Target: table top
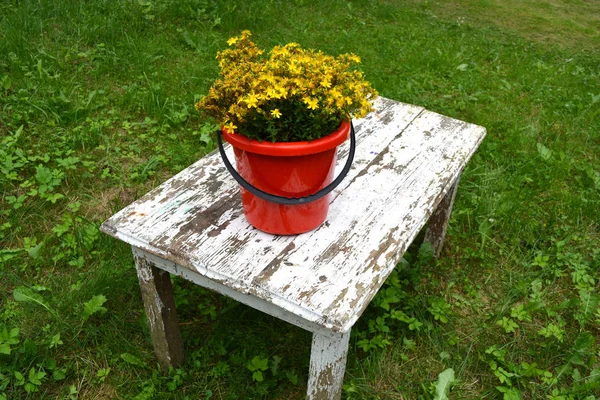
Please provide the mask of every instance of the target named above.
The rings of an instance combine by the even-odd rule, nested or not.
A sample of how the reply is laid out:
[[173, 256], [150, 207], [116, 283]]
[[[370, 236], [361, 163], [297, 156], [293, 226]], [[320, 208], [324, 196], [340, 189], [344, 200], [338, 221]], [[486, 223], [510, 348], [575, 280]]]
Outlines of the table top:
[[[355, 160], [349, 174], [332, 194], [327, 221], [314, 231], [294, 236], [276, 236], [261, 232], [249, 225], [244, 218], [238, 186], [226, 170], [217, 152], [211, 153], [122, 210], [103, 223], [101, 230], [136, 247], [170, 261], [235, 290], [267, 301], [306, 320], [337, 332], [347, 332], [354, 324], [460, 173], [485, 136], [485, 128], [440, 115], [418, 107], [379, 97], [375, 103], [375, 110], [365, 118], [354, 121], [357, 137]], [[348, 150], [348, 141], [339, 147], [337, 172], [343, 167]], [[228, 145], [227, 154], [233, 159], [232, 150]]]

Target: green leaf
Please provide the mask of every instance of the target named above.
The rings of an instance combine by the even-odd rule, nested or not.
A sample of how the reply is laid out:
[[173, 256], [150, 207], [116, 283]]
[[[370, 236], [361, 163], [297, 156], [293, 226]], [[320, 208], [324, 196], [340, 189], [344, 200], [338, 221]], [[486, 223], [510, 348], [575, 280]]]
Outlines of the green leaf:
[[420, 331], [420, 327], [424, 325], [414, 317], [412, 317], [407, 321], [409, 324], [409, 330], [415, 330]]
[[32, 367], [29, 372], [29, 382], [37, 386], [39, 386], [42, 384], [41, 379], [43, 379], [46, 375], [46, 373], [42, 371], [37, 371]]
[[3, 354], [10, 355], [11, 351], [11, 349], [8, 343], [4, 343], [0, 344], [0, 354]]
[[32, 286], [31, 285], [31, 289], [37, 292], [51, 291], [48, 287], [41, 285], [37, 284]]
[[552, 150], [551, 150], [542, 144], [541, 143], [537, 143], [537, 149], [540, 156], [544, 161], [548, 161], [552, 158], [553, 154]]
[[59, 333], [51, 337], [48, 347], [49, 348], [53, 348], [63, 344], [63, 342], [60, 338], [60, 333]]
[[25, 379], [23, 375], [20, 372], [16, 371], [15, 370], [14, 375], [16, 380], [16, 384], [17, 386], [21, 386], [25, 384]]
[[520, 326], [513, 320], [511, 318], [503, 317], [502, 320], [497, 320], [496, 325], [502, 326], [504, 329], [506, 333], [512, 333], [516, 331], [514, 330]]
[[51, 230], [59, 237], [68, 232], [71, 227], [73, 223], [73, 221], [70, 215], [68, 214], [64, 214], [62, 218], [62, 223], [57, 225]]
[[49, 311], [52, 312], [49, 306], [43, 302], [43, 298], [38, 294], [28, 288], [20, 287], [16, 287], [13, 292], [13, 296], [16, 301], [21, 302], [37, 304], [43, 307]]
[[57, 193], [53, 193], [55, 194], [48, 194], [44, 196], [45, 199], [53, 204], [55, 204], [57, 200], [61, 199], [65, 197], [63, 194]]
[[52, 181], [53, 175], [51, 170], [47, 168], [40, 164], [36, 169], [35, 179], [41, 184], [48, 184]]
[[22, 253], [24, 249], [3, 249], [1, 250], [0, 251], [0, 262], [4, 262], [16, 257]]
[[53, 371], [56, 367], [56, 362], [55, 360], [51, 358], [48, 358], [44, 360], [44, 365], [47, 370]]
[[427, 264], [428, 263], [434, 258], [434, 251], [433, 246], [430, 242], [424, 241], [419, 248], [417, 258], [419, 263], [423, 264]]
[[275, 376], [278, 374], [279, 370], [279, 365], [281, 362], [283, 358], [277, 355], [273, 356], [273, 362], [271, 368], [271, 373]]
[[146, 367], [145, 363], [140, 359], [137, 357], [129, 353], [123, 353], [119, 356], [127, 363], [133, 365], [142, 367]]
[[252, 376], [252, 378], [254, 381], [261, 382], [264, 380], [263, 375], [261, 371], [255, 371]]
[[251, 371], [255, 371], [259, 370], [266, 371], [268, 368], [268, 358], [262, 358], [259, 356], [255, 356], [247, 366], [247, 368]]
[[107, 310], [103, 305], [107, 300], [104, 295], [94, 295], [88, 302], [84, 303], [84, 308], [82, 316], [84, 322], [91, 316], [97, 313], [104, 314]]
[[407, 350], [412, 351], [416, 349], [416, 344], [414, 340], [403, 338], [403, 347]]
[[24, 385], [24, 388], [27, 393], [31, 393], [38, 392], [39, 390], [37, 386], [29, 382]]
[[589, 320], [596, 309], [597, 309], [600, 302], [600, 296], [591, 292], [588, 290], [580, 290], [581, 312], [582, 320]]
[[588, 332], [582, 332], [575, 341], [574, 346], [573, 344], [572, 354], [568, 361], [570, 363], [576, 365], [584, 366], [586, 361], [589, 356], [593, 354], [593, 350], [594, 339], [593, 335]]
[[455, 382], [455, 374], [454, 369], [450, 368], [445, 370], [438, 375], [438, 379], [435, 386], [435, 391], [434, 400], [448, 400], [448, 394], [450, 390], [451, 385]]
[[80, 158], [71, 156], [63, 159], [59, 159], [61, 158], [56, 159], [57, 164], [61, 166], [65, 169], [72, 169], [72, 170], [76, 169], [75, 166], [80, 160]]
[[67, 368], [62, 368], [64, 369], [55, 370], [52, 375], [53, 380], [58, 381], [65, 379], [67, 370], [65, 369]]
[[505, 395], [503, 395], [503, 400], [520, 400], [523, 398], [522, 397], [520, 393], [517, 389], [503, 386], [497, 386], [496, 389]]
[[97, 371], [96, 377], [100, 380], [98, 381], [102, 382], [106, 379], [109, 374], [111, 370], [111, 368], [103, 368]]

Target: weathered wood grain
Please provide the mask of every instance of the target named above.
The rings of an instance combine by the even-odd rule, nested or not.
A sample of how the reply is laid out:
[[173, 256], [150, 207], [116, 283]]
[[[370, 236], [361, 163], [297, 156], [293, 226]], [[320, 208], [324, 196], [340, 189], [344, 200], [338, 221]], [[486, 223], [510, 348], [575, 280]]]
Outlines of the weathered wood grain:
[[426, 233], [425, 234], [424, 240], [432, 244], [435, 257], [439, 257], [444, 243], [451, 213], [460, 181], [460, 175], [459, 175], [449, 191], [444, 197], [428, 220]]
[[211, 290], [229, 297], [239, 302], [277, 318], [311, 332], [316, 332], [322, 335], [332, 338], [338, 337], [340, 335], [313, 322], [308, 321], [304, 318], [279, 307], [275, 307], [268, 299], [262, 299], [255, 296], [250, 293], [245, 293], [238, 291], [206, 277], [188, 268], [182, 267], [173, 262], [149, 253], [141, 249], [133, 248], [133, 254], [136, 259], [143, 259], [147, 262], [166, 272], [177, 275], [200, 286]]
[[347, 356], [350, 331], [342, 334], [338, 334], [333, 338], [316, 333], [313, 335], [310, 364], [307, 397], [308, 400], [337, 400], [341, 398], [343, 380]]
[[177, 367], [183, 363], [184, 357], [182, 342], [178, 325], [172, 288], [168, 272], [157, 268], [145, 258], [136, 256], [134, 251], [137, 273], [156, 357], [162, 369], [168, 371], [170, 367]]
[[[315, 231], [295, 236], [274, 236], [259, 231], [248, 225], [243, 216], [237, 184], [227, 174], [216, 153], [204, 158], [105, 222], [101, 229], [107, 233], [240, 293], [254, 296], [309, 322], [337, 332], [347, 332], [375, 294], [398, 260], [445, 195], [485, 135], [485, 129], [404, 104], [381, 98], [376, 102], [376, 112], [355, 123], [358, 142], [354, 165], [345, 181], [334, 191], [327, 221]], [[343, 165], [347, 147], [342, 146], [337, 166]]]

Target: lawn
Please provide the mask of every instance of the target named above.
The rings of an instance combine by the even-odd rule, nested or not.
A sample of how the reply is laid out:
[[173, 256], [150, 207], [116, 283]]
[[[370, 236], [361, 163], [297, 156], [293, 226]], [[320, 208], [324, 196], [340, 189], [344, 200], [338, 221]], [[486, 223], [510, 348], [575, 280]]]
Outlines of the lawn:
[[426, 246], [411, 248], [353, 329], [344, 387], [344, 399], [437, 399], [436, 386], [449, 385], [449, 399], [600, 399], [600, 4], [594, 0], [453, 1], [390, 0], [368, 1], [148, 0], [4, 0], [0, 6], [0, 399], [302, 399], [306, 389], [311, 334], [173, 277], [178, 312], [187, 359], [182, 367], [162, 375], [154, 357], [130, 248], [99, 232], [99, 225], [112, 214], [214, 149], [213, 122], [203, 119], [193, 107], [219, 73], [215, 53], [227, 46], [227, 39], [248, 28], [263, 49], [292, 41], [335, 55], [350, 51], [362, 57], [361, 69], [381, 95], [487, 127], [487, 137], [463, 174], [442, 257], [435, 261]]

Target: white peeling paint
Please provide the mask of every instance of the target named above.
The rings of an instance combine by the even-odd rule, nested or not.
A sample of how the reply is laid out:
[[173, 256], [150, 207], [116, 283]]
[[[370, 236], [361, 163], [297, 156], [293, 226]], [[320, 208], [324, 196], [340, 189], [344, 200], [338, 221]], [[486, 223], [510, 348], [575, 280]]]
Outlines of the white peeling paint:
[[[440, 250], [459, 175], [485, 136], [485, 129], [427, 111], [421, 108], [379, 97], [375, 105], [376, 111], [356, 122], [357, 148], [354, 163], [347, 177], [332, 194], [328, 218], [323, 225], [311, 232], [294, 236], [275, 236], [258, 231], [247, 223], [243, 215], [238, 186], [226, 171], [217, 153], [213, 152], [116, 214], [102, 225], [102, 231], [131, 244], [137, 261], [140, 284], [146, 292], [145, 302], [159, 359], [168, 366], [172, 352], [182, 362], [181, 343], [174, 310], [166, 310], [171, 322], [163, 321], [161, 311], [166, 307], [157, 292], [149, 264], [231, 297], [248, 305], [313, 332], [313, 340], [308, 392], [308, 399], [338, 399], [341, 393], [350, 329], [391, 272], [406, 249], [434, 212], [435, 228], [427, 232]], [[340, 172], [348, 151], [348, 142], [339, 147], [336, 171]], [[166, 303], [172, 303], [172, 291], [162, 285]], [[172, 336], [173, 346], [168, 342], [166, 331]], [[228, 146], [227, 152], [232, 159], [232, 150]]]
[[310, 364], [307, 398], [309, 400], [337, 400], [341, 398], [343, 380], [347, 356], [350, 331], [333, 338], [317, 334], [313, 335]]
[[[344, 332], [349, 330], [455, 180], [485, 135], [485, 129], [402, 103], [380, 97], [376, 104], [376, 111], [355, 122], [358, 144], [353, 168], [338, 189], [333, 192], [329, 214], [325, 224], [312, 232], [295, 236], [274, 236], [259, 231], [247, 224], [241, 209], [238, 186], [226, 171], [216, 153], [207, 156], [120, 212], [103, 224], [103, 231], [133, 245], [238, 291], [266, 300], [276, 307], [334, 331]], [[344, 164], [348, 143], [340, 148], [337, 171]]]

